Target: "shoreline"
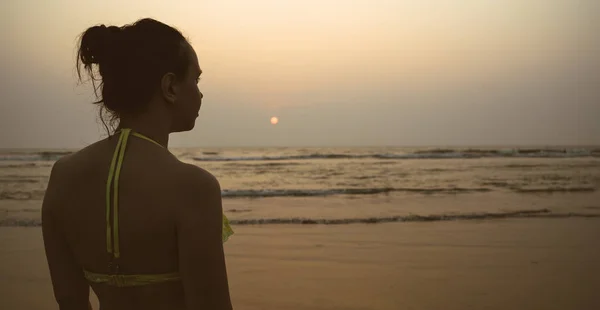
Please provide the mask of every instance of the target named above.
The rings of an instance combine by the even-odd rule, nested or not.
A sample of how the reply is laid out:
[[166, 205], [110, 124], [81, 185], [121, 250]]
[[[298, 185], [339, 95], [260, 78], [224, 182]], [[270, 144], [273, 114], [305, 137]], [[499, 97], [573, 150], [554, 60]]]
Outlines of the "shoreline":
[[[294, 225], [344, 225], [354, 223], [363, 223], [378, 224], [390, 222], [404, 223], [419, 222], [472, 221], [493, 219], [520, 218], [528, 219], [541, 218], [600, 218], [600, 190], [592, 193], [563, 193], [551, 195], [488, 193], [429, 195], [375, 195], [367, 197], [356, 197], [349, 195], [322, 197], [275, 197], [256, 199], [245, 198], [241, 199], [223, 199], [223, 211], [233, 225], [244, 226], [289, 224]], [[41, 200], [17, 201], [0, 202], [0, 227], [39, 227], [41, 223]]]

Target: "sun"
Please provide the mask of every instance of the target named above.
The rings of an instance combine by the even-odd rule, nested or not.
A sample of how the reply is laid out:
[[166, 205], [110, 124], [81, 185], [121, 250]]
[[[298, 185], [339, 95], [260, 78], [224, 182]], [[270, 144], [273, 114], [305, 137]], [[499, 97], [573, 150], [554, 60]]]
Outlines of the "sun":
[[278, 117], [274, 116], [270, 119], [271, 124], [274, 125], [278, 124], [279, 120]]

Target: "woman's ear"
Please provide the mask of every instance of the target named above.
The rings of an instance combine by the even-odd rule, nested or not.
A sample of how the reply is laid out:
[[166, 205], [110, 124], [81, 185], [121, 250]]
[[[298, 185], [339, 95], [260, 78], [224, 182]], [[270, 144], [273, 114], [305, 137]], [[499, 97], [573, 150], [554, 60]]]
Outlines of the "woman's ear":
[[161, 82], [161, 92], [164, 99], [171, 104], [174, 104], [177, 98], [178, 86], [177, 88], [176, 80], [176, 76], [172, 73], [167, 73], [162, 77]]

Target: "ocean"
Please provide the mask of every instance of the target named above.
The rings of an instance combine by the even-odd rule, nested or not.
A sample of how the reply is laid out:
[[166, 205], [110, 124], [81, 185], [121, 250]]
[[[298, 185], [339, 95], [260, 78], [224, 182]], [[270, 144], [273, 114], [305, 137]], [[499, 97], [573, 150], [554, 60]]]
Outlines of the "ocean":
[[[500, 218], [579, 217], [600, 217], [600, 147], [569, 147], [519, 148], [515, 147], [451, 148], [356, 147], [351, 148], [174, 148], [170, 151], [182, 161], [200, 166], [214, 174], [221, 183], [224, 210], [233, 225], [304, 224], [338, 224], [419, 221], [423, 222], [449, 220], [482, 220]], [[40, 208], [53, 162], [73, 150], [0, 150], [0, 226], [19, 226], [34, 227], [40, 225]]]

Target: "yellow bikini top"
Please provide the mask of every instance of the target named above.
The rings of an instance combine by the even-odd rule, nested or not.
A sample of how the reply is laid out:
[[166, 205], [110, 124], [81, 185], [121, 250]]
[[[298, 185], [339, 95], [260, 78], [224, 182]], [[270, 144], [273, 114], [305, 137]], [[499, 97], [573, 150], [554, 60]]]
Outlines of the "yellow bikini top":
[[[130, 135], [149, 141], [161, 147], [164, 147], [157, 142], [141, 134], [134, 132], [130, 129], [121, 129], [119, 139], [111, 162], [106, 189], [106, 229], [107, 251], [110, 255], [111, 262], [109, 263], [112, 274], [100, 274], [91, 272], [84, 270], [85, 277], [88, 281], [96, 283], [104, 283], [115, 286], [133, 286], [146, 285], [156, 283], [179, 280], [180, 276], [177, 272], [162, 274], [128, 275], [119, 274], [119, 266], [114, 261], [120, 257], [119, 239], [118, 194], [118, 188], [120, 173], [122, 166], [128, 139]], [[227, 217], [223, 213], [223, 220], [222, 241], [226, 242], [230, 236], [234, 233], [229, 224]], [[112, 214], [112, 226], [111, 223], [111, 188], [113, 193]]]

